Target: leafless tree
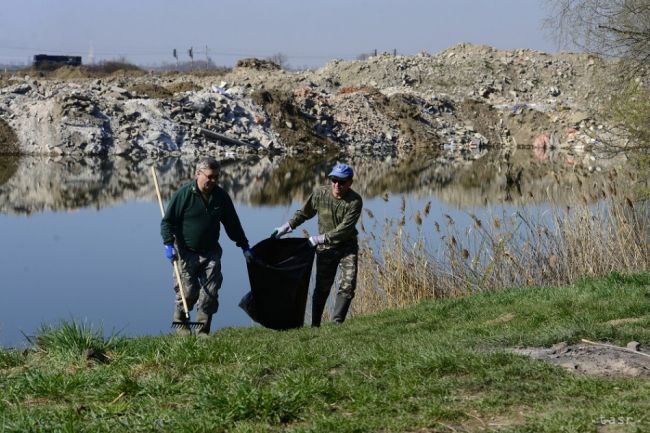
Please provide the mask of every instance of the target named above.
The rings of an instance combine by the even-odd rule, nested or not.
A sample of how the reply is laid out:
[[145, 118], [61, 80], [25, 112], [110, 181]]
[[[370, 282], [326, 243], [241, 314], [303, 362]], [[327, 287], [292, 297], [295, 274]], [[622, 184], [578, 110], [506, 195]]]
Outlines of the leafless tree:
[[268, 60], [276, 64], [281, 68], [283, 69], [287, 69], [289, 65], [288, 64], [288, 57], [284, 54], [280, 52], [278, 52], [268, 57], [267, 60]]
[[599, 91], [608, 96], [607, 101], [599, 110], [604, 117], [617, 124], [629, 139], [636, 144], [626, 146], [627, 149], [636, 146], [646, 151], [650, 151], [650, 103], [646, 102], [650, 99], [650, 0], [545, 0], [549, 14], [544, 24], [561, 46], [575, 48], [606, 58], [617, 59], [612, 62], [603, 82], [597, 86]]
[[633, 62], [640, 66], [648, 65], [650, 61], [650, 0], [545, 0], [549, 10], [549, 15], [545, 22], [545, 27], [552, 32], [558, 43], [563, 46], [574, 46], [591, 53], [606, 57], [614, 57]]

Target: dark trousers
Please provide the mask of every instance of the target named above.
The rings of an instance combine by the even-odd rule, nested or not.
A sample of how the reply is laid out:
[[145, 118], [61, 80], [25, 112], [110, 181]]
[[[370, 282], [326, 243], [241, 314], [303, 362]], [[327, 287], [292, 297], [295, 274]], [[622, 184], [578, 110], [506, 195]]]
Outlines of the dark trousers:
[[344, 305], [344, 308], [336, 308], [334, 320], [338, 322], [343, 322], [351, 301], [355, 294], [357, 279], [358, 255], [358, 245], [356, 241], [333, 247], [318, 247], [316, 255], [316, 281], [312, 299], [312, 326], [320, 326], [322, 315], [330, 292], [336, 276], [337, 268], [341, 268], [340, 283], [337, 294], [337, 304]]

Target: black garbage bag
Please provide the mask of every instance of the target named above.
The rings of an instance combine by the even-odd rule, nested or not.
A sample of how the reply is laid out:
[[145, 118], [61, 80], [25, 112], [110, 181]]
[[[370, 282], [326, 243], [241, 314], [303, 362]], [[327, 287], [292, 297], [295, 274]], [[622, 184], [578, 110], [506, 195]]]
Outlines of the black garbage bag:
[[247, 264], [251, 290], [248, 294], [243, 297], [239, 305], [253, 320], [268, 328], [279, 330], [295, 328], [303, 326], [310, 277], [315, 253], [315, 249], [311, 247], [307, 239], [299, 238], [273, 239], [269, 238], [258, 243], [252, 249], [255, 259]]

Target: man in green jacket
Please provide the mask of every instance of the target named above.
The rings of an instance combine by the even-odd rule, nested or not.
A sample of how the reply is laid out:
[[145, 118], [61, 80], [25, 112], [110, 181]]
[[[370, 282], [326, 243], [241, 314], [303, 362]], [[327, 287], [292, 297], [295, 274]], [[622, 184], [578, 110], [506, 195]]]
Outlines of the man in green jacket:
[[[198, 331], [199, 336], [209, 335], [212, 316], [218, 309], [218, 292], [222, 283], [221, 262], [222, 249], [219, 244], [220, 224], [224, 226], [227, 236], [243, 250], [246, 261], [252, 257], [247, 239], [230, 197], [217, 183], [220, 167], [215, 158], [205, 157], [199, 160], [195, 173], [195, 180], [186, 184], [173, 194], [161, 222], [161, 233], [165, 249], [165, 255], [171, 261], [179, 259], [180, 271], [189, 311], [196, 305], [196, 321], [203, 324]], [[176, 302], [174, 321], [187, 321], [183, 309], [179, 288], [175, 282]], [[178, 333], [189, 334], [189, 327], [181, 327]]]
[[303, 206], [288, 222], [274, 230], [272, 237], [278, 238], [292, 231], [305, 221], [318, 214], [318, 224], [319, 234], [309, 238], [310, 244], [317, 248], [316, 273], [316, 281], [312, 299], [312, 326], [320, 327], [322, 315], [339, 266], [341, 270], [341, 281], [335, 302], [333, 320], [337, 323], [343, 323], [355, 293], [357, 277], [358, 248], [356, 224], [361, 214], [363, 202], [361, 196], [351, 189], [353, 178], [353, 170], [348, 164], [336, 164], [328, 176], [332, 185], [318, 186], [307, 199]]

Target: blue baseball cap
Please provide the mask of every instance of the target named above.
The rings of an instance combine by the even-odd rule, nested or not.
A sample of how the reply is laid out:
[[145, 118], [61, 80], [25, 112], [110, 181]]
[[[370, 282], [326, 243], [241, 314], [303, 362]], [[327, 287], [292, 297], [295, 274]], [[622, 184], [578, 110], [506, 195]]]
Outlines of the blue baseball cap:
[[341, 163], [342, 164], [336, 164], [328, 175], [328, 177], [334, 177], [342, 179], [353, 178], [353, 169], [349, 165]]

